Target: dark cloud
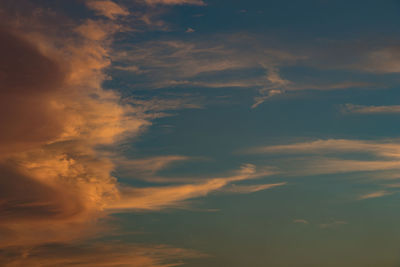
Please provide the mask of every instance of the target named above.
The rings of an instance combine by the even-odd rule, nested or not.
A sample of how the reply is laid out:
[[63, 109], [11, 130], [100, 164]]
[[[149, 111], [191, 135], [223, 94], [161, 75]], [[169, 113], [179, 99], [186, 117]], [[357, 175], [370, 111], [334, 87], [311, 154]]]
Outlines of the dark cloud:
[[0, 55], [2, 59], [0, 67], [0, 92], [3, 94], [36, 94], [45, 93], [60, 87], [65, 77], [65, 73], [61, 68], [59, 64], [47, 56], [43, 55], [35, 46], [26, 40], [7, 30], [0, 28]]
[[15, 223], [23, 221], [41, 220], [60, 219], [70, 218], [83, 211], [83, 203], [80, 203], [79, 199], [69, 192], [73, 190], [65, 190], [67, 186], [63, 190], [36, 180], [25, 173], [16, 169], [13, 165], [6, 165], [2, 164], [0, 168], [0, 225], [11, 221]]
[[38, 48], [12, 31], [0, 28], [0, 115], [0, 123], [2, 130], [0, 133], [0, 153], [9, 152], [14, 152], [21, 149], [26, 149], [26, 146], [47, 141], [59, 135], [62, 130], [62, 124], [56, 107], [52, 106], [49, 100], [50, 95], [61, 87], [65, 79], [66, 73], [56, 61], [42, 54]]

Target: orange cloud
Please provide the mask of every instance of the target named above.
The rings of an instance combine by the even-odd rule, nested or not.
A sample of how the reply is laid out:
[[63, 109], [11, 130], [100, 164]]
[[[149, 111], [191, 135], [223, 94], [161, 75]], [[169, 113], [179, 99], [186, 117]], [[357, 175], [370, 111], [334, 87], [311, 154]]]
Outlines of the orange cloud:
[[106, 0], [90, 0], [86, 2], [87, 6], [92, 9], [98, 14], [106, 17], [113, 20], [117, 18], [119, 16], [124, 16], [129, 15], [129, 11], [112, 1]]
[[[113, 210], [124, 210], [128, 209], [139, 210], [159, 210], [164, 208], [179, 207], [183, 206], [186, 200], [205, 196], [212, 192], [219, 190], [234, 182], [263, 177], [274, 174], [272, 171], [263, 171], [257, 172], [254, 165], [250, 164], [245, 164], [235, 175], [227, 177], [209, 179], [204, 182], [189, 184], [159, 187], [138, 188], [128, 187], [122, 188], [121, 198], [115, 202], [111, 202], [107, 208]], [[267, 188], [265, 187], [261, 189], [251, 188], [254, 190], [245, 190], [240, 193], [248, 193], [258, 191]], [[270, 187], [277, 186], [277, 184], [273, 185], [267, 185]]]
[[267, 184], [253, 185], [233, 185], [229, 187], [222, 189], [224, 192], [233, 193], [241, 193], [239, 194], [251, 193], [260, 191], [276, 187], [285, 185], [286, 183], [284, 182], [282, 183]]
[[110, 243], [97, 243], [90, 245], [85, 244], [79, 245], [52, 244], [35, 247], [10, 248], [6, 253], [0, 250], [0, 264], [3, 266], [40, 266], [44, 267], [63, 266], [70, 266], [89, 267], [93, 266], [106, 267], [168, 267], [182, 265], [181, 259], [204, 257], [204, 255], [193, 251], [160, 245], [156, 246], [143, 246], [123, 244], [115, 242]]
[[[106, 215], [103, 211], [106, 202], [118, 197], [117, 181], [110, 174], [114, 167], [110, 159], [102, 154], [98, 147], [114, 144], [127, 136], [134, 136], [150, 123], [146, 120], [135, 115], [135, 110], [129, 105], [122, 105], [117, 93], [103, 89], [100, 84], [107, 78], [103, 71], [110, 64], [109, 55], [110, 39], [116, 28], [112, 26], [100, 28], [95, 21], [89, 20], [83, 24], [71, 27], [70, 33], [62, 37], [53, 36], [33, 29], [12, 27], [0, 29], [0, 57], [3, 59], [0, 64], [0, 123], [4, 126], [0, 134], [0, 229], [6, 237], [0, 243], [0, 247], [12, 245], [40, 244], [44, 242], [59, 242], [85, 236], [88, 231], [86, 227], [98, 218]], [[93, 28], [102, 32], [97, 34]]]
[[[108, 226], [99, 222], [101, 218], [105, 218], [115, 211], [132, 210], [156, 210], [184, 205], [185, 201], [193, 198], [205, 196], [235, 182], [270, 175], [271, 171], [256, 171], [254, 165], [249, 164], [233, 175], [177, 185], [137, 188], [121, 185], [111, 173], [116, 169], [116, 164], [123, 164], [122, 156], [109, 151], [110, 147], [120, 143], [128, 137], [135, 137], [149, 126], [153, 117], [164, 116], [163, 111], [184, 108], [201, 108], [199, 104], [180, 99], [160, 99], [123, 101], [116, 91], [102, 89], [102, 83], [109, 78], [104, 71], [110, 66], [112, 35], [121, 29], [114, 19], [125, 14], [109, 1], [91, 1], [87, 4], [98, 13], [111, 19], [105, 21], [87, 20], [78, 25], [73, 23], [47, 24], [39, 22], [22, 23], [10, 23], [10, 28], [0, 28], [0, 114], [0, 123], [4, 126], [0, 134], [0, 235], [0, 265], [49, 266], [74, 264], [78, 266], [115, 266], [116, 262], [122, 266], [175, 266], [175, 263], [164, 263], [165, 257], [157, 258], [148, 250], [135, 249], [122, 255], [108, 247], [95, 247], [94, 252], [80, 249], [77, 257], [65, 253], [75, 244], [109, 230]], [[146, 175], [152, 175], [172, 162], [187, 159], [183, 156], [166, 156], [138, 160], [130, 167]], [[246, 193], [266, 189], [265, 185], [258, 188], [244, 188], [239, 192]], [[162, 249], [163, 253], [177, 256], [173, 249]], [[59, 251], [53, 251], [49, 244], [62, 246]], [[64, 34], [54, 34], [61, 28]]]

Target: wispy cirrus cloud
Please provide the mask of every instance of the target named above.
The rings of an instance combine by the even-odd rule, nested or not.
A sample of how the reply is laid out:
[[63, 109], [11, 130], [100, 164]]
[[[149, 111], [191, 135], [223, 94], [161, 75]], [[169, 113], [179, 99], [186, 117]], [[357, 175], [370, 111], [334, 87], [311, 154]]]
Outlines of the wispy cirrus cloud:
[[256, 154], [263, 153], [276, 153], [299, 154], [327, 154], [335, 152], [362, 152], [374, 154], [379, 156], [396, 158], [400, 157], [400, 145], [392, 141], [383, 141], [379, 142], [373, 141], [353, 140], [343, 139], [321, 139], [313, 141], [282, 145], [264, 146], [252, 148], [245, 151], [245, 153], [252, 153]]
[[400, 47], [397, 45], [382, 46], [375, 48], [365, 52], [360, 63], [355, 65], [355, 67], [368, 72], [384, 74], [385, 73], [400, 73], [400, 59], [399, 55]]
[[[118, 166], [117, 171], [119, 175], [124, 177], [155, 181], [157, 177], [154, 177], [159, 171], [175, 163], [190, 160], [191, 158], [186, 156], [172, 155], [168, 155], [166, 156], [159, 156], [144, 158], [135, 159], [119, 158], [115, 159]], [[164, 182], [169, 179], [163, 179]]]
[[145, 3], [151, 5], [195, 5], [202, 6], [206, 5], [204, 1], [202, 0], [145, 0]]
[[374, 198], [378, 198], [394, 194], [394, 192], [391, 192], [383, 190], [381, 190], [374, 192], [365, 194], [358, 197], [359, 200], [362, 200]]
[[309, 222], [307, 220], [303, 219], [297, 219], [293, 220], [293, 223], [302, 224], [309, 224]]
[[[243, 34], [217, 35], [213, 36], [209, 41], [205, 42], [197, 36], [184, 41], [175, 39], [152, 41], [122, 47], [120, 52], [113, 57], [115, 70], [136, 74], [139, 82], [134, 86], [155, 89], [177, 87], [236, 88], [251, 89], [258, 94], [254, 98], [253, 109], [269, 99], [279, 95], [301, 91], [345, 90], [351, 88], [370, 88], [376, 86], [376, 84], [359, 80], [353, 80], [343, 79], [328, 81], [314, 77], [310, 79], [290, 79], [282, 69], [294, 66], [310, 67], [320, 70], [325, 69], [327, 71], [332, 69], [313, 61], [318, 61], [318, 53], [311, 52], [303, 48], [295, 49], [276, 45], [277, 41], [273, 42], [260, 37], [242, 33]], [[335, 68], [347, 70], [351, 68], [345, 64]]]
[[[250, 148], [243, 153], [257, 154], [282, 155], [288, 155], [291, 160], [285, 159], [285, 173], [289, 175], [311, 175], [337, 173], [382, 171], [395, 170], [399, 169], [400, 145], [394, 141], [369, 141], [357, 140], [335, 139], [330, 139], [326, 140], [320, 140], [283, 145], [278, 145]], [[375, 159], [360, 159], [359, 154], [373, 156]], [[301, 158], [297, 157], [301, 154]]]
[[[216, 36], [214, 42], [205, 42], [198, 40], [189, 41], [173, 40], [152, 41], [140, 44], [131, 45], [115, 55], [113, 59], [117, 63], [116, 68], [120, 70], [122, 65], [125, 70], [130, 66], [137, 66], [143, 73], [144, 77], [148, 75], [155, 78], [152, 80], [147, 81], [147, 86], [152, 87], [159, 88], [171, 86], [173, 80], [177, 86], [179, 82], [187, 86], [193, 84], [210, 84], [219, 83], [229, 87], [231, 83], [239, 83], [247, 80], [244, 86], [261, 86], [267, 83], [276, 83], [278, 75], [277, 70], [272, 68], [279, 63], [286, 62], [289, 64], [304, 57], [292, 54], [287, 52], [272, 48], [259, 47], [255, 40], [248, 36], [235, 36]], [[263, 70], [257, 76], [249, 77], [242, 75], [233, 77], [222, 74], [227, 71], [243, 71], [255, 69]], [[255, 46], [253, 50], [242, 50], [244, 43]], [[265, 76], [266, 68], [271, 68], [268, 80]], [[219, 77], [213, 77], [216, 73], [220, 74]]]
[[[144, 210], [158, 210], [166, 208], [174, 208], [186, 206], [186, 201], [192, 199], [206, 196], [208, 194], [224, 188], [226, 186], [235, 182], [259, 178], [275, 174], [275, 172], [269, 170], [261, 171], [256, 171], [256, 167], [251, 164], [242, 165], [242, 168], [232, 176], [208, 179], [204, 179], [195, 183], [179, 185], [141, 188], [127, 187], [121, 188], [122, 194], [118, 200], [109, 203], [107, 209], [118, 211], [119, 210], [135, 210], [139, 211]], [[242, 193], [249, 193], [259, 191], [243, 190]], [[284, 183], [276, 185], [267, 185], [271, 187], [280, 185], [284, 185]], [[239, 190], [237, 193], [241, 193]]]
[[292, 223], [307, 225], [312, 225], [320, 228], [323, 229], [335, 228], [340, 226], [347, 225], [348, 223], [347, 221], [339, 220], [331, 220], [330, 222], [322, 223], [318, 223], [320, 224], [309, 222], [308, 220], [302, 219], [296, 219], [292, 221], [294, 222]]
[[346, 104], [342, 106], [342, 111], [345, 113], [367, 114], [383, 114], [400, 113], [400, 105], [380, 106], [368, 106], [362, 105]]
[[129, 15], [129, 11], [125, 8], [112, 1], [108, 0], [89, 0], [85, 2], [87, 3], [86, 4], [89, 8], [94, 10], [98, 14], [106, 17], [113, 20], [120, 16], [125, 16]]
[[286, 183], [284, 182], [282, 183], [267, 184], [249, 185], [236, 185], [234, 184], [230, 186], [223, 188], [221, 191], [229, 193], [239, 193], [241, 194], [252, 193], [268, 189], [280, 186], [286, 185]]

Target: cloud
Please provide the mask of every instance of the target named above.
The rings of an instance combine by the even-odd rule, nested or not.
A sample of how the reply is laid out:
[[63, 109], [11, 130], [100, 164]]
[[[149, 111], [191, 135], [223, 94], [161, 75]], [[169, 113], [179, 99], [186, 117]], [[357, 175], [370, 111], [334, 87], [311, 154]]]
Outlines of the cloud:
[[81, 213], [84, 207], [83, 200], [76, 197], [73, 192], [73, 188], [69, 188], [67, 183], [65, 188], [58, 187], [49, 185], [36, 180], [28, 174], [23, 172], [10, 164], [10, 166], [4, 165], [0, 167], [0, 173], [2, 178], [0, 181], [1, 188], [0, 189], [0, 212], [1, 224], [8, 223], [29, 222], [35, 220], [61, 220], [65, 218], [71, 218], [75, 215]]
[[[106, 236], [111, 231], [107, 219], [115, 212], [147, 210], [151, 211], [186, 205], [187, 200], [205, 196], [235, 182], [272, 175], [271, 171], [256, 171], [254, 165], [247, 164], [238, 172], [230, 176], [207, 179], [162, 186], [145, 186], [138, 188], [122, 184], [113, 175], [118, 167], [150, 177], [174, 162], [188, 160], [185, 156], [174, 155], [128, 160], [115, 150], [115, 146], [124, 144], [127, 139], [137, 137], [149, 127], [152, 119], [167, 116], [167, 112], [187, 108], [202, 108], [200, 100], [187, 97], [122, 98], [116, 91], [104, 89], [102, 85], [109, 77], [106, 72], [111, 66], [114, 51], [112, 47], [114, 34], [123, 29], [116, 17], [128, 15], [127, 10], [110, 1], [87, 1], [88, 7], [110, 20], [81, 19], [78, 24], [68, 19], [49, 24], [46, 18], [24, 17], [4, 28], [0, 28], [0, 103], [0, 123], [4, 126], [0, 134], [0, 255], [0, 265], [48, 266], [65, 265], [89, 266], [176, 266], [179, 262], [168, 263], [172, 257], [179, 260], [185, 254], [183, 250], [166, 248], [151, 249], [131, 246], [127, 244], [111, 246], [94, 244], [88, 247], [84, 247], [84, 239]], [[229, 63], [214, 62], [203, 68], [199, 62], [195, 63], [197, 69], [182, 69], [184, 77], [206, 72], [211, 69], [224, 71]], [[249, 193], [284, 184], [269, 184], [256, 186], [238, 186], [235, 193]], [[178, 59], [182, 53], [193, 54], [190, 47], [174, 43], [168, 43]], [[148, 70], [140, 65], [128, 64], [122, 66], [140, 66], [136, 73], [143, 68], [146, 74]], [[194, 48], [198, 52], [207, 53], [208, 49]], [[208, 60], [194, 55], [201, 63]], [[160, 65], [166, 68], [167, 64], [161, 61]], [[174, 66], [179, 68], [179, 61]]]
[[396, 46], [392, 46], [390, 47], [382, 47], [371, 51], [367, 51], [359, 65], [357, 65], [360, 69], [365, 71], [379, 73], [396, 73], [400, 72], [400, 57], [399, 55], [400, 47]]
[[393, 184], [385, 184], [385, 187], [392, 188], [400, 188], [400, 183], [397, 183]]
[[319, 140], [307, 142], [303, 142], [285, 145], [278, 145], [259, 147], [252, 148], [244, 152], [247, 153], [253, 154], [266, 153], [275, 153], [298, 154], [327, 154], [337, 152], [347, 153], [354, 152], [360, 152], [369, 153], [384, 157], [395, 158], [400, 158], [400, 145], [395, 142], [385, 141], [387, 142], [379, 142], [358, 140], [336, 139], [328, 139], [326, 140]]
[[[0, 132], [0, 182], [1, 186], [0, 209], [0, 231], [4, 237], [0, 243], [0, 248], [7, 246], [36, 245], [48, 242], [64, 242], [94, 234], [94, 221], [107, 215], [104, 211], [104, 204], [118, 196], [117, 180], [110, 175], [114, 167], [110, 158], [101, 151], [107, 147], [122, 141], [125, 137], [138, 135], [150, 122], [136, 113], [132, 105], [122, 103], [120, 97], [116, 92], [104, 90], [100, 85], [107, 77], [103, 71], [110, 63], [109, 56], [110, 50], [109, 45], [116, 28], [109, 24], [88, 20], [79, 25], [72, 24], [68, 30], [64, 29], [63, 35], [53, 35], [54, 29], [60, 26], [56, 24], [44, 24], [40, 21], [33, 20], [31, 24], [11, 26], [0, 29], [0, 54], [1, 58], [0, 93], [0, 123], [7, 126]], [[49, 25], [49, 30], [43, 31], [43, 25]]]
[[284, 182], [282, 183], [269, 184], [249, 185], [236, 185], [234, 184], [228, 187], [226, 187], [222, 189], [223, 192], [232, 193], [237, 193], [244, 194], [256, 192], [272, 188], [285, 185], [287, 184]]
[[114, 69], [125, 71], [133, 73], [141, 74], [145, 72], [146, 71], [141, 70], [138, 66], [132, 65], [130, 66], [115, 66]]
[[346, 113], [367, 114], [383, 114], [400, 113], [400, 106], [398, 105], [384, 106], [370, 106], [358, 105], [350, 104], [346, 104], [342, 106], [342, 111]]
[[258, 96], [254, 98], [255, 102], [252, 106], [252, 108], [255, 108], [269, 98], [283, 93], [285, 89], [287, 89], [291, 82], [282, 78], [279, 73], [277, 69], [278, 68], [272, 67], [268, 68], [267, 66], [268, 72], [266, 78], [270, 85], [259, 90], [260, 96]]
[[[349, 140], [343, 139], [330, 139], [326, 140], [320, 140], [283, 145], [278, 145], [250, 148], [243, 153], [277, 155], [282, 154], [291, 155], [291, 157], [280, 161], [287, 175], [310, 175], [340, 173], [353, 172], [364, 172], [398, 170], [399, 168], [400, 146], [395, 140], [377, 141]], [[360, 153], [374, 157], [374, 159], [358, 159]], [[297, 156], [302, 154], [301, 158]]]
[[[281, 64], [293, 64], [304, 57], [280, 50], [261, 46], [258, 40], [245, 35], [214, 36], [211, 41], [194, 40], [190, 41], [170, 40], [152, 41], [136, 44], [126, 47], [114, 56], [113, 61], [125, 66], [136, 66], [145, 72], [140, 73], [141, 82], [135, 86], [150, 88], [185, 87], [189, 86], [212, 87], [239, 87], [260, 89], [264, 88], [277, 89], [270, 86], [282, 86], [277, 82], [278, 70], [277, 66]], [[242, 49], [251, 45], [251, 49]], [[134, 68], [134, 73], [138, 74]]]
[[393, 194], [393, 192], [389, 192], [384, 190], [379, 190], [381, 191], [378, 191], [362, 195], [358, 197], [359, 200], [363, 200], [373, 198], [377, 198], [382, 197]]
[[254, 97], [253, 109], [274, 96], [307, 90], [341, 90], [351, 88], [370, 87], [376, 85], [365, 81], [360, 82], [344, 80], [340, 81], [328, 81], [315, 78], [311, 80], [306, 78], [294, 80], [285, 77], [281, 70], [285, 67], [299, 65], [307, 67], [314, 55], [301, 50], [295, 50], [272, 44], [271, 40], [267, 40], [263, 37], [240, 33], [236, 34], [215, 35], [207, 38], [207, 43], [197, 35], [187, 40], [166, 39], [144, 42], [123, 47], [113, 58], [118, 70], [129, 71], [128, 66], [133, 66], [130, 71], [138, 77], [139, 82], [131, 86], [135, 88], [159, 89], [174, 87], [184, 88], [189, 87], [224, 88], [233, 87], [251, 89], [259, 94]]
[[141, 188], [127, 187], [123, 187], [121, 198], [113, 203], [110, 203], [107, 208], [113, 210], [159, 210], [164, 208], [181, 207], [185, 205], [185, 201], [191, 199], [205, 196], [212, 192], [219, 190], [234, 182], [258, 178], [274, 174], [274, 172], [268, 171], [263, 171], [257, 172], [254, 165], [250, 164], [245, 164], [235, 175], [227, 177], [207, 179], [207, 180], [197, 183], [172, 186], [154, 187]]
[[126, 100], [134, 107], [137, 114], [144, 118], [158, 118], [173, 115], [169, 112], [185, 109], [199, 109], [203, 108], [202, 98], [198, 97], [197, 98], [189, 95], [185, 96], [163, 96], [148, 98], [141, 98], [137, 97]]
[[294, 223], [303, 224], [308, 224], [310, 223], [306, 220], [302, 219], [297, 219], [293, 220]]
[[[14, 152], [23, 150], [27, 147], [42, 144], [49, 140], [56, 138], [62, 131], [63, 125], [59, 122], [59, 118], [63, 115], [58, 109], [50, 105], [49, 102], [53, 94], [53, 89], [62, 85], [67, 77], [62, 65], [61, 67], [56, 60], [41, 53], [38, 48], [23, 38], [9, 30], [0, 27], [0, 51], [2, 59], [2, 74], [0, 77], [0, 112], [7, 115], [1, 116], [0, 121], [1, 125], [6, 125], [0, 133], [0, 158], [5, 155], [5, 152]], [[44, 126], [37, 127], [39, 123]], [[21, 118], [25, 119], [21, 123]]]
[[294, 175], [306, 175], [329, 174], [338, 173], [361, 172], [381, 171], [390, 170], [396, 170], [400, 169], [399, 165], [400, 161], [391, 161], [353, 160], [347, 159], [327, 158], [307, 159], [302, 160], [293, 160], [292, 170], [287, 170], [287, 174]]
[[112, 20], [116, 19], [119, 16], [125, 16], [129, 15], [129, 11], [112, 1], [106, 0], [90, 0], [86, 2], [86, 5], [91, 9], [95, 11], [99, 15], [105, 16], [106, 17]]
[[178, 266], [182, 264], [181, 260], [193, 258], [205, 257], [205, 255], [194, 251], [176, 248], [163, 245], [150, 246], [127, 244], [116, 242], [108, 243], [95, 243], [90, 245], [86, 244], [63, 244], [55, 243], [34, 247], [15, 247], [11, 248], [6, 251], [0, 250], [0, 264], [7, 267], [16, 266], [41, 266], [45, 267], [60, 266], [71, 266], [88, 267], [92, 266], [107, 267], [163, 267]]
[[193, 5], [202, 6], [207, 5], [201, 0], [145, 0], [146, 4], [151, 5]]
[[[185, 156], [174, 155], [128, 160], [112, 148], [123, 143], [125, 139], [138, 136], [150, 125], [152, 119], [169, 115], [165, 112], [185, 108], [201, 108], [203, 104], [189, 96], [181, 97], [129, 98], [124, 100], [116, 91], [103, 89], [102, 83], [109, 78], [104, 71], [111, 66], [113, 34], [121, 29], [116, 20], [97, 20], [89, 19], [76, 23], [46, 23], [38, 21], [18, 27], [0, 28], [0, 50], [2, 75], [0, 75], [0, 111], [4, 116], [0, 116], [0, 123], [7, 126], [0, 134], [0, 232], [3, 238], [0, 242], [0, 250], [10, 251], [11, 247], [28, 247], [35, 249], [50, 243], [69, 244], [109, 232], [108, 225], [100, 223], [113, 213], [128, 210], [155, 210], [181, 206], [191, 199], [205, 196], [235, 182], [271, 175], [271, 171], [256, 171], [254, 165], [247, 164], [237, 173], [231, 176], [199, 180], [172, 185], [135, 188], [121, 184], [112, 174], [119, 168], [151, 177], [174, 162], [188, 160]], [[111, 19], [123, 14], [114, 10], [109, 14], [101, 8], [107, 1], [90, 1], [89, 6]], [[238, 187], [237, 193], [256, 192], [278, 184], [247, 187]], [[177, 57], [187, 46], [169, 42], [168, 47], [174, 47]], [[214, 61], [213, 69], [225, 69], [226, 65]], [[206, 70], [198, 63], [198, 70], [187, 70], [192, 73], [200, 73]]]
[[135, 159], [119, 158], [115, 159], [118, 166], [117, 172], [121, 176], [131, 178], [141, 179], [154, 181], [154, 175], [161, 170], [173, 164], [173, 163], [190, 160], [190, 158], [186, 156], [172, 155], [162, 156]]

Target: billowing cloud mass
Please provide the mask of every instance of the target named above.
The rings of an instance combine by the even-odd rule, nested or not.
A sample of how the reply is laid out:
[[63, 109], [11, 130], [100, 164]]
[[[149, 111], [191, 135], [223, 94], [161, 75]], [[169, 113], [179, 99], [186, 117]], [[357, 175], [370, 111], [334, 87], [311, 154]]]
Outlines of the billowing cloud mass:
[[59, 46], [60, 41], [54, 37], [12, 26], [0, 28], [1, 73], [0, 78], [1, 112], [8, 116], [1, 116], [0, 122], [4, 126], [0, 136], [0, 181], [1, 185], [0, 204], [0, 226], [6, 234], [2, 240], [0, 246], [13, 245], [70, 239], [80, 235], [83, 226], [99, 216], [106, 202], [119, 196], [115, 179], [110, 175], [113, 165], [109, 159], [102, 156], [97, 147], [111, 145], [120, 140], [125, 136], [133, 136], [139, 133], [149, 122], [134, 115], [135, 111], [131, 107], [120, 104], [120, 97], [114, 92], [102, 89], [101, 84], [106, 77], [102, 72], [109, 64], [107, 44], [111, 33], [104, 29], [102, 34], [94, 37], [81, 30], [85, 27], [94, 27], [96, 22], [90, 20], [71, 29], [70, 37], [62, 39], [63, 46]]

